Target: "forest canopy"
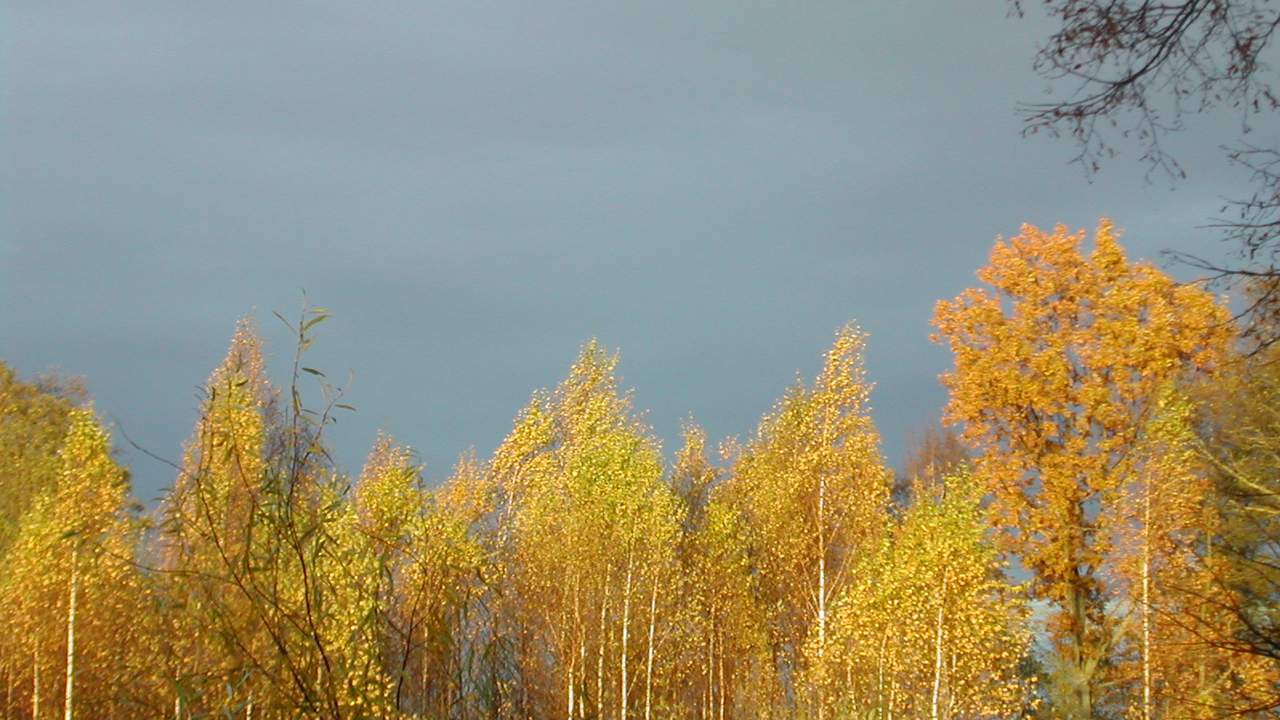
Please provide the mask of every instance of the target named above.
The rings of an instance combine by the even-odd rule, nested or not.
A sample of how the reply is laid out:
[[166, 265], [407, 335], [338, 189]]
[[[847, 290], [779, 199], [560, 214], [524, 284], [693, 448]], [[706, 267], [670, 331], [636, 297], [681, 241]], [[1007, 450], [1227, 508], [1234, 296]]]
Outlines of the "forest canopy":
[[[935, 338], [954, 351], [946, 422], [919, 442], [904, 473], [890, 471], [881, 452], [863, 359], [867, 336], [852, 324], [839, 329], [816, 377], [792, 384], [747, 440], [713, 444], [692, 420], [671, 460], [620, 384], [617, 353], [589, 341], [559, 386], [535, 392], [492, 457], [463, 456], [445, 484], [428, 488], [413, 451], [381, 435], [356, 475], [336, 467], [326, 431], [342, 398], [303, 358], [327, 312], [309, 308], [295, 325], [296, 370], [283, 388], [268, 377], [258, 329], [243, 320], [208, 382], [171, 488], [154, 514], [135, 504], [106, 426], [79, 384], [24, 380], [0, 363], [0, 716], [8, 718], [401, 718], [599, 720], [770, 718], [1011, 718], [1148, 720], [1273, 714], [1280, 703], [1277, 446], [1275, 349], [1245, 346], [1221, 299], [1127, 256], [1105, 220], [1094, 235], [1030, 228], [996, 244], [979, 286], [937, 306]], [[300, 379], [320, 381], [321, 405], [309, 405]]]

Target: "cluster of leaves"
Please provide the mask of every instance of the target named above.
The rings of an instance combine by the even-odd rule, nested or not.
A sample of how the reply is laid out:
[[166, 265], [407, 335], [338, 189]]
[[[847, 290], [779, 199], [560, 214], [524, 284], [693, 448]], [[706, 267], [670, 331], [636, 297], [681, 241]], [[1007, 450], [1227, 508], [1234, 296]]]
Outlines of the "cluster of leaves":
[[[107, 434], [80, 393], [23, 383], [5, 368], [0, 375], [0, 473], [5, 499], [0, 530], [0, 715], [13, 718], [74, 717], [400, 718], [614, 720], [769, 718], [1203, 717], [1274, 706], [1277, 669], [1273, 419], [1259, 414], [1251, 426], [1227, 414], [1267, 403], [1275, 384], [1261, 367], [1234, 372], [1231, 325], [1215, 298], [1126, 259], [1105, 223], [1089, 256], [1080, 251], [1083, 237], [1031, 229], [997, 248], [981, 277], [993, 287], [938, 306], [939, 337], [957, 351], [949, 419], [963, 423], [974, 457], [951, 435], [931, 433], [913, 456], [906, 482], [896, 482], [881, 457], [862, 360], [865, 336], [852, 325], [840, 331], [813, 383], [797, 382], [745, 443], [724, 443], [715, 462], [703, 431], [691, 423], [671, 465], [617, 383], [617, 356], [590, 342], [558, 388], [536, 393], [490, 460], [464, 457], [444, 486], [427, 489], [412, 452], [381, 436], [357, 478], [334, 468], [324, 434], [342, 395], [301, 359], [324, 312], [309, 309], [291, 326], [299, 347], [289, 388], [283, 394], [266, 378], [262, 342], [249, 322], [239, 325], [226, 359], [209, 380], [194, 434], [155, 523], [129, 504], [126, 474], [112, 458]], [[305, 404], [298, 378], [318, 379], [324, 404], [314, 411]]]

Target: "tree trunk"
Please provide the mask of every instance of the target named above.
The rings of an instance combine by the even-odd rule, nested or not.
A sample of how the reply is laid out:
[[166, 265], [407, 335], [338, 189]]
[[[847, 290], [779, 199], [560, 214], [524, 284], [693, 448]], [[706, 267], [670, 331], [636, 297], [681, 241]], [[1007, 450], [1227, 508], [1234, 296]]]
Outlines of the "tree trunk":
[[[574, 720], [575, 714], [575, 678], [576, 648], [569, 646], [567, 654], [567, 720]], [[573, 588], [574, 610], [574, 620], [572, 633], [575, 646], [580, 644], [581, 634], [581, 617], [578, 579], [576, 573]]]
[[628, 667], [629, 639], [630, 603], [632, 591], [633, 573], [632, 553], [629, 548], [627, 559], [627, 572], [625, 584], [621, 642], [621, 664], [618, 720], [627, 720], [627, 703], [629, 687]]
[[1066, 598], [1074, 625], [1071, 634], [1072, 647], [1070, 654], [1072, 677], [1068, 679], [1071, 690], [1070, 706], [1065, 709], [1069, 720], [1088, 720], [1093, 717], [1092, 666], [1087, 655], [1087, 645], [1088, 641], [1086, 599], [1082, 586], [1084, 582], [1078, 570], [1073, 570]]
[[73, 720], [74, 683], [75, 667], [75, 630], [79, 582], [78, 569], [78, 558], [79, 552], [73, 549], [71, 582], [67, 621], [66, 680], [64, 710], [64, 720]]
[[709, 619], [707, 642], [707, 650], [704, 680], [704, 698], [702, 720], [710, 720], [715, 716], [714, 711], [715, 656], [714, 650], [715, 626], [714, 617]]
[[827, 617], [827, 564], [826, 560], [828, 539], [826, 531], [826, 477], [824, 473], [819, 482], [818, 536], [819, 544], [819, 583], [817, 603], [817, 620], [819, 641], [816, 678], [818, 682], [817, 693], [817, 720], [825, 720], [826, 692], [826, 671], [825, 660]]
[[1150, 583], [1151, 561], [1151, 496], [1152, 488], [1149, 482], [1144, 499], [1142, 579], [1142, 653], [1143, 679], [1142, 720], [1151, 720], [1152, 710], [1151, 643]]
[[37, 635], [35, 639], [35, 645], [33, 653], [33, 676], [32, 709], [32, 720], [39, 720], [40, 710], [40, 679], [39, 636]]
[[947, 583], [944, 575], [942, 589], [938, 602], [938, 607], [936, 615], [935, 644], [935, 667], [931, 707], [931, 720], [939, 720], [939, 702], [942, 678], [943, 660], [943, 616]]
[[727, 696], [727, 687], [725, 667], [725, 659], [724, 640], [722, 636], [720, 639], [720, 650], [718, 657], [719, 683], [718, 682], [719, 691], [718, 720], [725, 720], [726, 716]]
[[644, 720], [651, 720], [653, 666], [655, 651], [656, 603], [658, 584], [657, 575], [655, 571], [652, 587], [650, 607], [647, 660], [646, 667], [646, 686], [644, 710]]
[[606, 621], [608, 598], [608, 578], [606, 573], [603, 598], [601, 604], [598, 641], [599, 645], [597, 661], [597, 695], [596, 700], [597, 714], [601, 720], [605, 720], [604, 675], [605, 658], [607, 637], [606, 628]]

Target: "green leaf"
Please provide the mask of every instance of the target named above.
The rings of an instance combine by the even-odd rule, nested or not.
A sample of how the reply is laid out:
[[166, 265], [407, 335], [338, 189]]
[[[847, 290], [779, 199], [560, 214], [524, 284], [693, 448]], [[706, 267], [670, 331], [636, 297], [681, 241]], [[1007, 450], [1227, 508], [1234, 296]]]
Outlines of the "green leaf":
[[330, 315], [326, 314], [319, 314], [303, 323], [301, 328], [301, 332], [305, 332], [315, 325], [330, 318]]
[[277, 311], [272, 313], [282, 322], [293, 332], [293, 324]]

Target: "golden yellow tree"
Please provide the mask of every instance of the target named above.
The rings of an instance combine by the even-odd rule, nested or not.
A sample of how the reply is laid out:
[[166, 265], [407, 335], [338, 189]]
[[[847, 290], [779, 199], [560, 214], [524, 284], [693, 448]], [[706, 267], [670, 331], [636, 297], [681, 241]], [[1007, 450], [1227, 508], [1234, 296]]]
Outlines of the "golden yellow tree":
[[[380, 716], [390, 713], [393, 686], [384, 674], [379, 585], [365, 576], [376, 572], [378, 558], [350, 497], [348, 480], [333, 469], [323, 433], [340, 396], [318, 371], [301, 366], [301, 356], [312, 343], [311, 327], [328, 317], [323, 310], [307, 309], [292, 330], [298, 338], [288, 412], [273, 409], [275, 394], [264, 374], [261, 342], [250, 325], [241, 323], [227, 358], [212, 377], [183, 470], [166, 505], [162, 561], [173, 607], [169, 672], [175, 692], [174, 716], [207, 712], [333, 718]], [[319, 412], [304, 405], [298, 381], [303, 372], [318, 378], [327, 403]]]
[[868, 410], [870, 388], [863, 367], [864, 335], [851, 325], [840, 331], [812, 388], [797, 384], [781, 401], [743, 451], [735, 466], [727, 491], [742, 510], [752, 538], [751, 550], [757, 559], [763, 605], [771, 609], [770, 630], [777, 685], [775, 702], [783, 707], [797, 702], [821, 720], [828, 713], [830, 677], [826, 654], [832, 602], [847, 581], [852, 558], [876, 543], [887, 515], [891, 479], [879, 452], [879, 437]]
[[41, 378], [34, 382], [23, 381], [15, 371], [0, 361], [0, 494], [5, 499], [0, 505], [0, 554], [4, 551], [17, 533], [19, 520], [40, 495], [55, 490], [60, 471], [58, 454], [70, 425], [70, 415], [76, 406], [86, 402], [87, 394], [79, 381]]
[[619, 394], [614, 373], [617, 360], [593, 342], [583, 349], [568, 378], [552, 393], [538, 393], [490, 464], [498, 498], [492, 543], [501, 560], [497, 633], [510, 639], [514, 670], [503, 689], [508, 698], [498, 712], [554, 718], [625, 718], [651, 716], [657, 695], [671, 686], [656, 674], [672, 666], [666, 659], [675, 596], [659, 590], [675, 585], [675, 550], [679, 531], [677, 499], [662, 479], [663, 469], [658, 447], [648, 431], [631, 416], [629, 397]]
[[706, 454], [706, 435], [702, 429], [690, 423], [684, 427], [684, 443], [672, 471], [672, 484], [681, 499], [685, 516], [679, 554], [683, 578], [682, 586], [685, 609], [678, 678], [683, 690], [679, 699], [691, 717], [708, 720], [755, 716], [767, 708], [771, 699], [761, 679], [772, 672], [768, 648], [767, 617], [757, 601], [760, 586], [751, 553], [748, 529], [736, 506], [726, 501], [719, 482], [723, 473], [711, 464]]
[[59, 452], [60, 476], [53, 492], [41, 495], [24, 515], [18, 533], [0, 568], [0, 606], [4, 607], [6, 629], [17, 634], [3, 639], [6, 655], [23, 662], [16, 668], [29, 692], [19, 704], [8, 703], [11, 716], [82, 718], [108, 717], [139, 710], [138, 656], [132, 651], [145, 640], [139, 632], [145, 622], [132, 623], [140, 609], [139, 579], [133, 559], [136, 522], [128, 515], [127, 477], [111, 456], [109, 438], [89, 407], [71, 411], [65, 441]]
[[225, 359], [208, 380], [194, 436], [186, 447], [182, 469], [162, 507], [161, 568], [167, 581], [169, 632], [166, 663], [176, 715], [258, 703], [272, 693], [271, 682], [254, 668], [251, 659], [269, 653], [271, 641], [263, 632], [264, 618], [253, 602], [254, 572], [261, 568], [256, 558], [270, 541], [261, 518], [273, 441], [279, 442], [281, 423], [275, 406], [277, 394], [266, 375], [263, 344], [254, 325], [246, 319], [239, 323]]
[[1020, 663], [1032, 652], [1025, 600], [1005, 579], [1004, 566], [987, 534], [988, 524], [981, 508], [979, 486], [966, 472], [938, 478], [935, 483], [919, 486], [901, 522], [873, 553], [860, 558], [854, 578], [837, 599], [828, 651], [839, 690], [835, 706], [858, 717], [891, 718], [1015, 717], [1030, 706], [1033, 682], [1020, 676]]
[[[1280, 571], [1274, 559], [1280, 546], [1280, 486], [1276, 474], [1280, 434], [1280, 345], [1270, 344], [1232, 364], [1230, 373], [1196, 389], [1198, 424], [1194, 435], [1174, 422], [1164, 423], [1174, 428], [1174, 457], [1184, 462], [1188, 434], [1196, 449], [1191, 461], [1208, 463], [1212, 517], [1217, 524], [1203, 541], [1193, 545], [1201, 569], [1209, 578], [1197, 577], [1192, 589], [1196, 602], [1182, 604], [1179, 615], [1157, 617], [1172, 622], [1230, 654], [1229, 681], [1218, 689], [1227, 692], [1227, 709], [1234, 712], [1271, 711], [1280, 706]], [[1272, 335], [1278, 327], [1273, 280], [1267, 279], [1265, 320], [1254, 327], [1265, 335]]]
[[1055, 677], [1062, 689], [1055, 706], [1068, 718], [1089, 718], [1102, 707], [1098, 693], [1123, 633], [1103, 571], [1115, 551], [1116, 527], [1107, 523], [1139, 461], [1137, 452], [1160, 389], [1192, 373], [1213, 373], [1228, 352], [1233, 335], [1228, 311], [1200, 287], [1179, 284], [1149, 264], [1128, 262], [1109, 222], [1103, 220], [1095, 237], [1095, 250], [1086, 256], [1081, 247], [1085, 234], [1069, 234], [1063, 226], [1048, 234], [1028, 225], [1018, 237], [996, 243], [989, 265], [977, 273], [992, 289], [969, 289], [953, 302], [939, 302], [936, 312], [937, 340], [948, 342], [955, 355], [955, 368], [941, 378], [951, 393], [946, 419], [964, 425], [966, 439], [981, 450], [977, 473], [993, 496], [992, 508], [1002, 543], [1034, 576], [1032, 593], [1055, 607], [1049, 624], [1055, 648]]

